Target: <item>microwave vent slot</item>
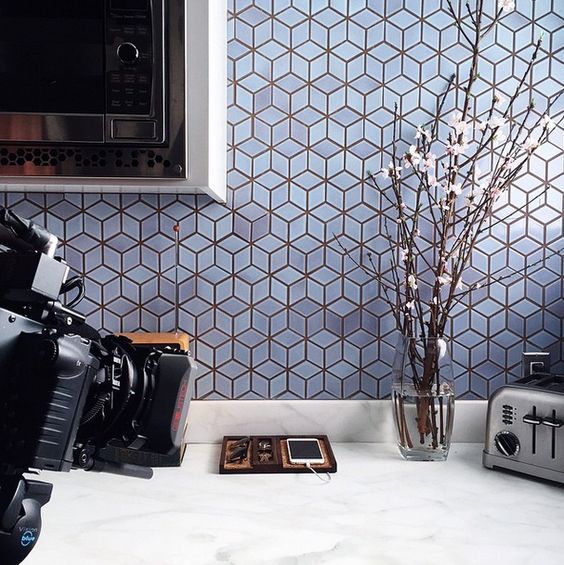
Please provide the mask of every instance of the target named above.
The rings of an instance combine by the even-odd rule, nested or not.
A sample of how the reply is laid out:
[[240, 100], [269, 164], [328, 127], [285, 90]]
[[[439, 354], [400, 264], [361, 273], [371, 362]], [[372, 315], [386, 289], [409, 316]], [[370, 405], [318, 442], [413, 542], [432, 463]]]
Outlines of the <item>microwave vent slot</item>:
[[2, 147], [0, 151], [0, 167], [58, 167], [64, 163], [65, 169], [69, 167], [78, 169], [89, 168], [95, 168], [128, 169], [142, 167], [153, 169], [158, 168], [169, 169], [172, 163], [157, 151], [142, 149], [124, 149], [72, 148]]

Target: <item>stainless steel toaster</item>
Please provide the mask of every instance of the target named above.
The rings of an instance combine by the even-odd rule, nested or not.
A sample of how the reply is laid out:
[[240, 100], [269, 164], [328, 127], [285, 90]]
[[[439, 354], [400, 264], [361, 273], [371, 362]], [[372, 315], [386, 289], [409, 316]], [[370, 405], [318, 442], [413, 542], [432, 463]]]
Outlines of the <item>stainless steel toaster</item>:
[[488, 404], [486, 439], [483, 454], [483, 463], [486, 468], [497, 468], [510, 470], [557, 482], [564, 483], [564, 376], [545, 373], [533, 373], [528, 376], [502, 387], [493, 393]]

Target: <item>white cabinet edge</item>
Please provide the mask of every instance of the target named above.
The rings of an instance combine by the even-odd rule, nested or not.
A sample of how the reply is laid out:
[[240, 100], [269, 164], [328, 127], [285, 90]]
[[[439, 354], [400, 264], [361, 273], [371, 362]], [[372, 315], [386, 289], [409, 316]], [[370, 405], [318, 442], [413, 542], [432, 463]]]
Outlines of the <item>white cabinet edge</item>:
[[211, 195], [225, 203], [227, 199], [227, 39], [227, 0], [213, 0], [207, 3], [210, 11], [209, 18], [209, 63], [208, 68], [213, 70], [209, 75], [208, 81], [209, 89], [208, 131], [210, 135], [208, 141], [209, 154], [208, 161], [208, 184]]
[[[186, 22], [187, 36], [193, 39], [188, 41], [187, 56], [187, 134], [188, 168], [191, 179], [189, 183], [197, 186], [200, 192], [206, 193], [221, 202], [226, 202], [227, 193], [227, 0], [186, 0]], [[190, 49], [190, 43], [205, 46], [205, 49]], [[205, 107], [205, 111], [197, 110]]]

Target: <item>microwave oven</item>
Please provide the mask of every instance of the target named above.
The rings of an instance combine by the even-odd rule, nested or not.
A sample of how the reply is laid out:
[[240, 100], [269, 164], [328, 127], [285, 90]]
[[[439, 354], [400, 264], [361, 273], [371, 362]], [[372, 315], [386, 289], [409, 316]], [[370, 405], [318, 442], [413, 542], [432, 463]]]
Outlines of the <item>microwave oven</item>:
[[0, 176], [21, 177], [83, 177], [171, 179], [186, 179], [185, 84], [185, 1], [180, 0], [19, 0], [0, 4]]

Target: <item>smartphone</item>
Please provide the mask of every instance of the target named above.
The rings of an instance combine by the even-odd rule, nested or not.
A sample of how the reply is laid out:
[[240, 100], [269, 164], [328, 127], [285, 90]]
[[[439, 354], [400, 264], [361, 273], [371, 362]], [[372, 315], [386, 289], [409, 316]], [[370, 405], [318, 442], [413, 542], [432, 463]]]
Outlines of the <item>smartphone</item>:
[[325, 460], [320, 447], [319, 441], [314, 438], [295, 438], [291, 439], [287, 439], [287, 444], [290, 462], [293, 464], [323, 464]]

